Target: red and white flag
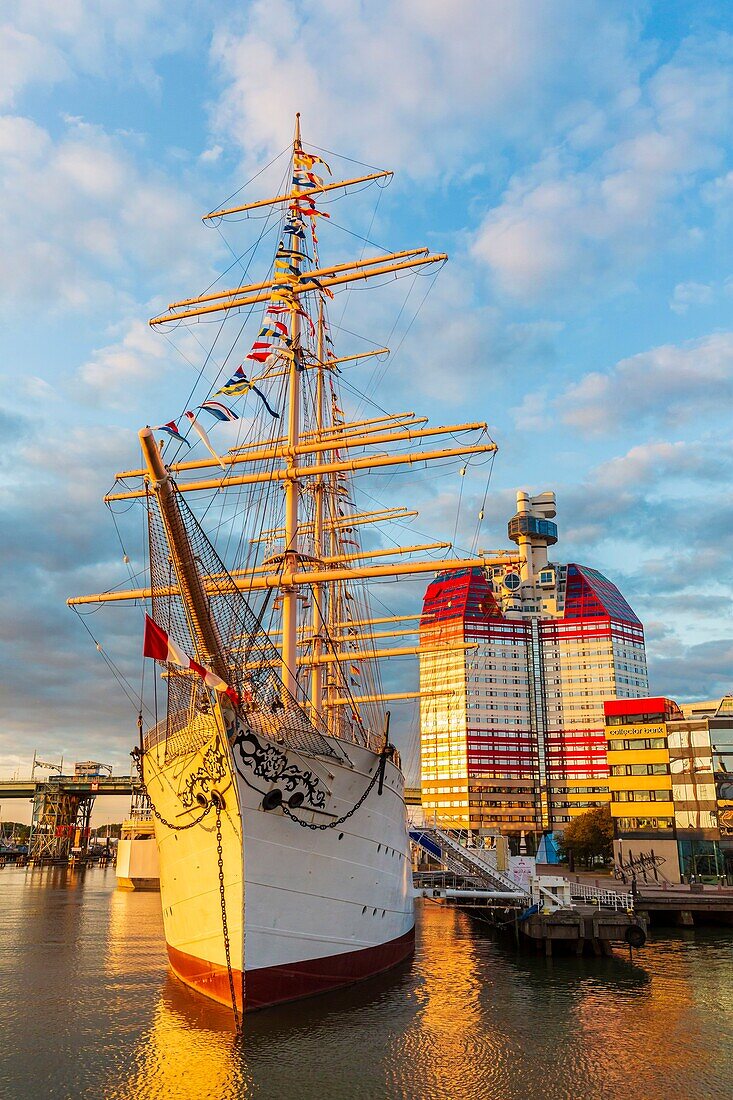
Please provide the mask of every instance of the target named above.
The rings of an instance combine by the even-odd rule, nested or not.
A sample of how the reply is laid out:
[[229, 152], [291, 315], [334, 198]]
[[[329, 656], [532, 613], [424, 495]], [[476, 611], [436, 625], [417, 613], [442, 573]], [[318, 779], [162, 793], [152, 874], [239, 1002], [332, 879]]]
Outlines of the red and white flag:
[[180, 650], [164, 630], [156, 624], [146, 613], [143, 649], [143, 656], [173, 664], [185, 669], [193, 671], [203, 679], [207, 686], [228, 696], [237, 707], [240, 701], [237, 692], [213, 672], [200, 665]]
[[193, 428], [207, 449], [220, 465], [226, 472], [226, 467], [221, 458], [212, 446], [205, 430], [196, 418], [193, 412], [188, 411], [184, 414], [189, 420]]

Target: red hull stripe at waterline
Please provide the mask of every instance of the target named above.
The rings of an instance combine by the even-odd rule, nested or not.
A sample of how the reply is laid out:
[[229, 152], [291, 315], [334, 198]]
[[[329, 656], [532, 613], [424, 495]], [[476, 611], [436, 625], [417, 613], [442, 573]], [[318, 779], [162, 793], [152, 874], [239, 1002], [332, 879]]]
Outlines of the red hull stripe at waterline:
[[[414, 950], [414, 929], [390, 942], [373, 947], [312, 960], [248, 971], [246, 977], [246, 1010], [250, 1011], [327, 992], [374, 976], [395, 966], [410, 956]], [[167, 949], [172, 970], [183, 982], [199, 992], [227, 1006], [232, 1005], [226, 967], [201, 960], [168, 945]], [[241, 972], [236, 969], [233, 973], [237, 1004], [241, 1011]]]

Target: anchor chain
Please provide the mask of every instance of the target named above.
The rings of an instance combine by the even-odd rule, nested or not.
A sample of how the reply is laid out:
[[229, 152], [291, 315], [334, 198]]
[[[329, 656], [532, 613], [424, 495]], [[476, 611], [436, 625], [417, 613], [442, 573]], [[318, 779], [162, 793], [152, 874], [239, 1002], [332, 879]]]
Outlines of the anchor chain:
[[[233, 972], [231, 961], [231, 954], [226, 905], [223, 860], [223, 851], [221, 825], [221, 806], [216, 804], [216, 824], [217, 860], [223, 936], [230, 993], [235, 1025], [235, 1033], [238, 1038], [242, 1033], [243, 1027], [236, 1001]], [[208, 805], [213, 806], [213, 801]]]
[[[154, 816], [166, 827], [175, 831], [184, 831], [199, 825], [212, 809], [216, 809], [217, 862], [223, 936], [228, 977], [236, 1037], [242, 1036], [243, 1027], [236, 1001], [233, 972], [231, 961], [231, 951], [226, 904], [223, 863], [223, 850], [221, 824], [221, 805], [219, 801], [212, 798], [202, 810], [201, 814], [194, 820], [184, 825], [176, 825], [167, 821], [156, 808], [150, 796], [143, 778], [141, 763], [137, 754], [133, 752], [132, 754], [138, 769], [141, 790], [147, 799]], [[242, 973], [242, 1004], [244, 1009], [245, 984], [244, 965], [243, 960]]]
[[334, 828], [346, 822], [360, 807], [364, 802], [380, 778], [380, 769], [378, 768], [367, 787], [360, 798], [348, 812], [336, 820], [328, 823], [320, 824], [311, 823], [295, 816], [283, 802], [280, 807], [285, 815], [302, 827], [314, 830], [322, 831]]
[[144, 781], [141, 761], [140, 761], [138, 752], [134, 751], [131, 754], [136, 765], [139, 777], [140, 787], [148, 802], [155, 818], [168, 828], [174, 831], [184, 831], [194, 827], [200, 823], [210, 812], [214, 807], [214, 803], [210, 801], [202, 810], [201, 814], [195, 819], [185, 824], [181, 825], [174, 824], [166, 820], [160, 813], [155, 806]]

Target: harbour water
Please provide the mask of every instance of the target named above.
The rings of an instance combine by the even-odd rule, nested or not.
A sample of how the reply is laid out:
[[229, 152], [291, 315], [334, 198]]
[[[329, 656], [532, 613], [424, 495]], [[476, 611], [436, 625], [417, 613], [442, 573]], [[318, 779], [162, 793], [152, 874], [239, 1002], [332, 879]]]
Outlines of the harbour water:
[[528, 955], [501, 941], [477, 918], [426, 902], [419, 908], [417, 950], [413, 963], [349, 991], [248, 1016], [244, 1040], [236, 1043], [227, 1012], [183, 989], [167, 972], [157, 894], [116, 891], [114, 868], [74, 872], [65, 869], [25, 870], [8, 867], [0, 871], [0, 1099], [5, 1100], [231, 1100], [236, 1097], [433, 1100], [523, 1100], [585, 1097], [606, 1100], [703, 1100], [733, 1096], [733, 928], [679, 933], [668, 929], [634, 958], [584, 959]]

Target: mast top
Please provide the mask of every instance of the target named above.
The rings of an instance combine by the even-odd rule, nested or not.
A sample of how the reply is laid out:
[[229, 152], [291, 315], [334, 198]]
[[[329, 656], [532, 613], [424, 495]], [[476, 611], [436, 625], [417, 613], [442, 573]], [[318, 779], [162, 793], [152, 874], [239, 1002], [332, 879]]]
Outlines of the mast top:
[[300, 116], [300, 112], [296, 112], [295, 121], [294, 147], [297, 151], [301, 146], [301, 139]]

